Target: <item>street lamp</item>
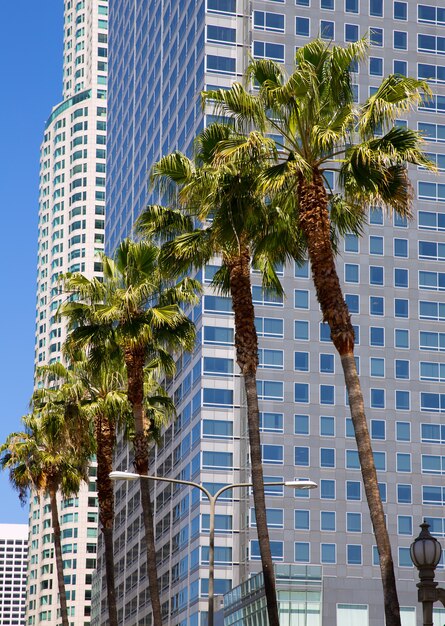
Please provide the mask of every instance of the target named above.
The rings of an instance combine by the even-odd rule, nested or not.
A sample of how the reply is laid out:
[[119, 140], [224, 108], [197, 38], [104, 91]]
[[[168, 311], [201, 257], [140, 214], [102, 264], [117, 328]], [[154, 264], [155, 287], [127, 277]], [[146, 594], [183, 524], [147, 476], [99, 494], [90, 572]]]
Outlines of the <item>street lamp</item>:
[[420, 581], [417, 585], [418, 589], [418, 601], [422, 603], [423, 611], [423, 626], [433, 626], [433, 606], [434, 602], [439, 601], [445, 606], [445, 589], [438, 587], [438, 583], [434, 580], [435, 576], [435, 570], [440, 560], [442, 553], [442, 547], [438, 540], [429, 533], [429, 524], [425, 522], [420, 525], [421, 531], [419, 535], [410, 546], [411, 559], [418, 570]]
[[[218, 499], [225, 491], [235, 488], [243, 488], [252, 487], [252, 483], [236, 483], [223, 486], [213, 495], [203, 485], [191, 481], [139, 474], [125, 471], [114, 471], [109, 474], [110, 480], [124, 480], [133, 481], [142, 478], [157, 481], [187, 485], [200, 490], [204, 493], [208, 500], [210, 505], [209, 524], [209, 574], [208, 597], [208, 626], [214, 626], [214, 546], [215, 524], [215, 506]], [[265, 483], [266, 485], [283, 486], [296, 489], [312, 489], [318, 486], [315, 482], [308, 480], [299, 480], [278, 482]]]

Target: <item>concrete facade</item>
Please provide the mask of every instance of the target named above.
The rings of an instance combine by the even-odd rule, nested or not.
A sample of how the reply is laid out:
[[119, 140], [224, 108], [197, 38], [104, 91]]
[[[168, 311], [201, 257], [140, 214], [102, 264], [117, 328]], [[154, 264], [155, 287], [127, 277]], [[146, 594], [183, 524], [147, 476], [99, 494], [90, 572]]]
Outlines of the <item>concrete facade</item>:
[[0, 626], [24, 626], [25, 622], [26, 594], [27, 566], [28, 526], [24, 524], [0, 524]]

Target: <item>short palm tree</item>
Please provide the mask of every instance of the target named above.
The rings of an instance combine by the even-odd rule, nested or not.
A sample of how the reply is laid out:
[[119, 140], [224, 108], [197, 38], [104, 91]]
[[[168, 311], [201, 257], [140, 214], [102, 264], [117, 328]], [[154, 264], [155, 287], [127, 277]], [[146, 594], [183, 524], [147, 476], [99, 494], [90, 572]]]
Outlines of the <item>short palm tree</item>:
[[[144, 371], [147, 364], [159, 363], [158, 369], [170, 376], [174, 371], [174, 362], [170, 353], [191, 350], [194, 344], [195, 334], [194, 326], [180, 308], [180, 303], [193, 303], [196, 299], [195, 291], [199, 288], [198, 282], [185, 278], [174, 285], [160, 271], [158, 264], [159, 249], [150, 242], [135, 243], [127, 239], [119, 245], [113, 259], [102, 255], [104, 280], [88, 279], [80, 274], [64, 276], [64, 287], [78, 296], [79, 300], [68, 301], [61, 309], [61, 313], [68, 317], [72, 329], [70, 341], [73, 348], [88, 348], [90, 361], [99, 364], [106, 350], [120, 350], [124, 361], [127, 381], [127, 397], [132, 410], [134, 434], [132, 438], [135, 468], [140, 475], [147, 475], [149, 467], [149, 448], [155, 425], [152, 419], [153, 407], [148, 412], [144, 397]], [[140, 491], [147, 550], [147, 565], [154, 626], [161, 626], [162, 622], [160, 599], [158, 586], [152, 509], [149, 490], [145, 488], [141, 480]]]
[[66, 498], [78, 493], [82, 481], [88, 481], [88, 456], [81, 453], [71, 438], [72, 424], [67, 423], [65, 412], [60, 407], [60, 393], [58, 404], [53, 404], [52, 399], [35, 407], [35, 413], [23, 417], [24, 431], [10, 434], [0, 449], [0, 464], [2, 468], [9, 470], [10, 481], [19, 494], [20, 500], [25, 503], [30, 492], [34, 492], [39, 496], [49, 496], [51, 507], [51, 514], [62, 626], [69, 626], [66, 595], [63, 572], [63, 563], [57, 497], [59, 492]]
[[156, 235], [169, 239], [162, 248], [161, 259], [163, 264], [178, 275], [200, 268], [217, 255], [221, 260], [221, 267], [214, 276], [213, 287], [231, 296], [234, 315], [236, 359], [242, 374], [246, 394], [251, 469], [257, 528], [270, 626], [278, 626], [279, 622], [273, 566], [266, 515], [260, 434], [257, 386], [258, 347], [250, 272], [252, 264], [261, 270], [264, 288], [270, 288], [281, 294], [282, 289], [273, 265], [291, 257], [298, 258], [301, 248], [292, 231], [287, 228], [287, 222], [271, 201], [266, 202], [257, 181], [262, 166], [270, 161], [275, 151], [274, 142], [260, 142], [256, 132], [242, 139], [248, 147], [248, 154], [216, 167], [213, 162], [215, 150], [221, 141], [239, 141], [239, 135], [227, 126], [214, 124], [203, 131], [196, 140], [197, 154], [195, 162], [177, 152], [162, 158], [153, 168], [153, 179], [163, 191], [173, 186], [173, 196], [179, 191], [179, 207], [148, 206], [137, 221], [138, 232], [149, 237]]
[[[399, 607], [391, 551], [366, 419], [362, 392], [354, 358], [354, 332], [336, 269], [330, 235], [330, 216], [346, 211], [364, 214], [370, 205], [381, 205], [404, 216], [409, 216], [412, 194], [407, 174], [408, 164], [432, 167], [421, 148], [418, 134], [406, 127], [394, 126], [396, 118], [410, 110], [429, 89], [424, 82], [398, 75], [391, 75], [384, 79], [374, 94], [361, 105], [354, 105], [351, 72], [351, 68], [366, 58], [367, 44], [363, 40], [344, 47], [331, 45], [318, 38], [297, 50], [295, 70], [288, 78], [276, 63], [266, 60], [253, 61], [247, 74], [259, 87], [258, 94], [252, 94], [236, 82], [230, 90], [209, 91], [203, 94], [204, 101], [214, 102], [218, 112], [231, 117], [238, 128], [253, 127], [278, 135], [279, 162], [261, 172], [261, 179], [264, 189], [281, 195], [282, 209], [296, 211], [295, 235], [303, 238], [311, 265], [312, 275], [324, 322], [329, 324], [332, 340], [340, 356], [345, 378], [365, 489], [379, 554], [384, 593], [386, 622], [388, 626], [400, 626]], [[236, 145], [232, 142], [219, 145], [219, 158], [223, 161], [250, 149], [240, 141]], [[337, 171], [340, 193], [332, 195], [327, 188], [326, 170]]]

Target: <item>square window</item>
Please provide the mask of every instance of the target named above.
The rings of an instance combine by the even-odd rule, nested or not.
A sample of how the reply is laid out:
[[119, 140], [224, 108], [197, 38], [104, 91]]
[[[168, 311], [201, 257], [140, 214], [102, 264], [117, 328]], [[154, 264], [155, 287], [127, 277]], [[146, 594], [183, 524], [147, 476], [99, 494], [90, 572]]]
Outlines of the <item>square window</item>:
[[296, 542], [294, 547], [295, 551], [294, 558], [295, 556], [295, 562], [304, 563], [310, 563], [310, 544], [307, 542]]
[[370, 266], [369, 269], [369, 280], [371, 285], [374, 285], [383, 286], [384, 282], [384, 268], [380, 266]]
[[352, 501], [361, 501], [361, 483], [358, 481], [346, 481], [346, 499]]
[[294, 369], [298, 371], [309, 372], [309, 352], [294, 352]]
[[385, 377], [385, 358], [370, 357], [370, 375], [373, 377]]
[[301, 403], [309, 403], [309, 385], [306, 383], [295, 383], [294, 388], [294, 401]]
[[394, 270], [394, 283], [395, 287], [408, 288], [408, 269], [396, 268]]
[[408, 46], [407, 45], [407, 32], [401, 31], [394, 31], [393, 34], [393, 45], [394, 49], [407, 50]]
[[310, 31], [310, 22], [309, 18], [300, 17], [296, 17], [295, 22], [296, 35], [305, 36], [309, 37]]
[[407, 2], [398, 1], [394, 1], [393, 8], [393, 15], [395, 20], [401, 20], [406, 21], [408, 12], [407, 7]]
[[335, 421], [334, 417], [330, 416], [320, 416], [320, 436], [335, 436]]
[[320, 385], [320, 404], [327, 405], [335, 405], [335, 387], [332, 385]]
[[357, 450], [346, 450], [346, 468], [349, 469], [360, 469], [360, 466], [358, 454]]
[[413, 565], [410, 554], [410, 548], [406, 547], [399, 547], [398, 549], [399, 561], [399, 566], [402, 567], [413, 567]]
[[359, 265], [355, 264], [350, 264], [346, 263], [344, 266], [344, 278], [345, 282], [352, 283], [358, 283], [359, 281]]
[[408, 258], [408, 240], [406, 239], [401, 239], [395, 238], [394, 241], [394, 257]]
[[376, 347], [382, 347], [385, 345], [384, 336], [384, 328], [382, 327], [370, 327], [370, 345]]
[[396, 458], [396, 471], [401, 472], [411, 472], [411, 455], [408, 453], [397, 453]]
[[333, 511], [320, 511], [320, 530], [325, 531], [336, 531], [336, 513]]
[[295, 434], [300, 435], [309, 435], [309, 416], [307, 415], [296, 414], [294, 417], [294, 430]]
[[381, 409], [385, 408], [385, 389], [377, 389], [373, 388], [375, 389], [370, 389], [370, 402], [371, 408]]
[[310, 530], [310, 515], [308, 510], [295, 510], [294, 514], [295, 530]]
[[362, 519], [360, 513], [354, 513], [348, 512], [346, 515], [346, 526], [347, 532], [362, 532]]
[[413, 529], [412, 522], [412, 517], [410, 516], [399, 515], [397, 518], [398, 530], [398, 534], [412, 536]]
[[403, 410], [408, 411], [410, 408], [410, 391], [395, 390], [395, 404], [397, 410]]
[[[383, 225], [383, 211], [381, 207], [375, 205], [370, 208], [369, 217], [369, 223], [373, 225]], [[383, 65], [382, 67], [382, 73], [383, 71]], [[376, 57], [371, 57], [374, 58]]]
[[[406, 61], [394, 60], [393, 65], [394, 74], [398, 74], [403, 76], [407, 76], [408, 70], [408, 66]], [[405, 220], [406, 222], [406, 218], [401, 217], [394, 213], [394, 225], [401, 227], [406, 227]]]
[[322, 353], [321, 355], [320, 353], [319, 369], [320, 373], [334, 373], [334, 355], [332, 354], [328, 354]]
[[383, 76], [383, 60], [382, 58], [374, 57], [370, 57], [369, 60], [369, 71], [370, 75], [375, 76]]
[[396, 422], [396, 440], [403, 442], [411, 442], [411, 424], [408, 422]]
[[297, 446], [294, 449], [294, 464], [297, 466], [302, 466], [306, 467], [309, 466], [309, 447]]
[[383, 15], [383, 0], [370, 0], [369, 9], [370, 7], [370, 14], [371, 16], [382, 17]]
[[370, 44], [371, 46], [382, 47], [383, 45], [383, 28], [371, 27], [370, 30]]
[[370, 296], [369, 301], [369, 310], [371, 315], [382, 316], [384, 315], [384, 299], [383, 297], [375, 296]]
[[369, 253], [373, 255], [383, 255], [383, 237], [379, 236], [370, 236], [369, 239]]
[[359, 37], [359, 29], [358, 25], [352, 24], [345, 24], [345, 42], [354, 42], [358, 41]]
[[398, 348], [409, 348], [409, 331], [405, 329], [395, 329], [395, 347]]
[[308, 278], [309, 276], [309, 265], [307, 261], [306, 260], [303, 264], [299, 265], [296, 263], [294, 265], [294, 276], [297, 278]]
[[359, 240], [357, 235], [351, 234], [346, 234], [344, 240], [345, 251], [348, 252], [354, 253], [358, 253], [359, 251]]
[[307, 290], [294, 290], [294, 307], [298, 309], [305, 309], [305, 310], [309, 309], [309, 291]]
[[334, 23], [333, 21], [321, 20], [320, 23], [320, 36], [323, 40], [324, 39], [331, 41], [334, 40], [335, 36], [335, 30]]
[[384, 420], [371, 420], [371, 438], [375, 440], [385, 440], [386, 436], [386, 424]]
[[336, 564], [336, 544], [332, 543], [321, 543], [320, 552], [320, 560], [322, 564]]
[[353, 13], [357, 14], [359, 10], [359, 5], [358, 7], [359, 0], [345, 0], [345, 12], [349, 13]]
[[400, 299], [396, 298], [394, 301], [394, 316], [397, 317], [404, 318], [408, 318], [409, 316], [409, 308], [408, 299]]
[[410, 375], [410, 362], [407, 360], [395, 359], [395, 379], [409, 379]]
[[336, 496], [335, 480], [321, 479], [320, 482], [320, 498], [324, 499], [335, 500]]
[[320, 448], [320, 466], [326, 468], [335, 468], [335, 449], [331, 448]]
[[344, 298], [347, 306], [350, 313], [359, 313], [359, 295], [355, 294], [345, 294]]
[[309, 340], [309, 322], [299, 320], [295, 320], [294, 325], [294, 339], [299, 340], [305, 341]]
[[397, 484], [397, 502], [400, 504], [412, 504], [412, 488], [410, 484]]
[[346, 546], [347, 552], [347, 564], [352, 565], [362, 565], [362, 545], [349, 544]]

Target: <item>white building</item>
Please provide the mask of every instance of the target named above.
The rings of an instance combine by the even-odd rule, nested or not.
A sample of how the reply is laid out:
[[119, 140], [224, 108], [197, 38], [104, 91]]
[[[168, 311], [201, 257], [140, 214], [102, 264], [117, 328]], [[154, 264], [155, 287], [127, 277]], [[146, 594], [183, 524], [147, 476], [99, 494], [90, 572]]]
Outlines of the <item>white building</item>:
[[[79, 271], [90, 277], [101, 275], [101, 262], [97, 255], [103, 250], [105, 199], [107, 40], [108, 0], [64, 0], [63, 100], [53, 109], [45, 127], [40, 159], [40, 181], [36, 318], [35, 366], [52, 363], [61, 359], [61, 350], [66, 334], [65, 323], [55, 315], [64, 298], [58, 280], [60, 274]], [[78, 497], [59, 502], [68, 607], [72, 626], [88, 626], [90, 617], [91, 576], [96, 564], [97, 528], [97, 500], [95, 490], [95, 468], [92, 468], [89, 485], [85, 485]], [[33, 498], [30, 511], [29, 581], [27, 607], [27, 624], [59, 624], [58, 593], [53, 551], [50, 507], [48, 501]]]
[[0, 626], [25, 625], [26, 589], [26, 580], [28, 533], [28, 526], [24, 524], [0, 524]]

